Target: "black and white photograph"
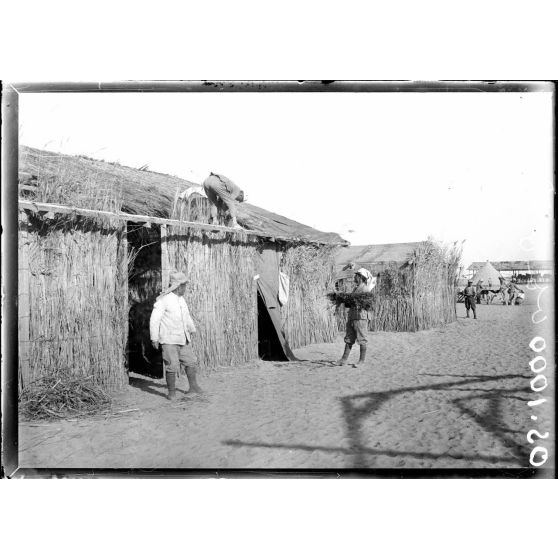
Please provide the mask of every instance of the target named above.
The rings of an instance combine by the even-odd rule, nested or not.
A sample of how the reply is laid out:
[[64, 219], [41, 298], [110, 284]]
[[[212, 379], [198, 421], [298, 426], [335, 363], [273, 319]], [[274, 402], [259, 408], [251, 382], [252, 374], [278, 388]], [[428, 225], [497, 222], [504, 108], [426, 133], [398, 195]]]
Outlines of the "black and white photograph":
[[554, 478], [555, 474], [554, 293], [554, 84], [546, 82], [300, 82], [129, 82], [4, 85], [3, 117], [10, 129], [3, 194], [11, 202], [16, 256], [12, 288], [13, 347], [12, 367], [3, 372], [3, 397], [12, 397], [11, 416], [17, 451], [3, 455], [8, 476], [87, 470], [171, 471], [175, 474], [300, 474], [311, 471], [318, 475]]

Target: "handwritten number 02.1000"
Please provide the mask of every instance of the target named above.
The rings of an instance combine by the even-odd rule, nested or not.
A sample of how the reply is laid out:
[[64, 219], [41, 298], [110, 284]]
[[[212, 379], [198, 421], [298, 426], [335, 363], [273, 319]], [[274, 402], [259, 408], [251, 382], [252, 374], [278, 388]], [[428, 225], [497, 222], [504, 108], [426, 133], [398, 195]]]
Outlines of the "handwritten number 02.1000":
[[[545, 390], [548, 384], [546, 378], [542, 373], [546, 368], [546, 360], [543, 356], [539, 355], [532, 359], [529, 364], [531, 371], [536, 375], [531, 381], [531, 387], [534, 392], [539, 392]], [[548, 450], [542, 446], [535, 446], [530, 454], [530, 465], [537, 467], [542, 466], [548, 460]], [[529, 344], [530, 347], [536, 354], [541, 352], [547, 347], [544, 338], [537, 336]], [[532, 428], [527, 434], [527, 439], [530, 444], [535, 444], [534, 435], [539, 439], [546, 439], [550, 436], [548, 431], [543, 434]], [[533, 401], [529, 401], [529, 406], [536, 406], [547, 400], [543, 398]]]

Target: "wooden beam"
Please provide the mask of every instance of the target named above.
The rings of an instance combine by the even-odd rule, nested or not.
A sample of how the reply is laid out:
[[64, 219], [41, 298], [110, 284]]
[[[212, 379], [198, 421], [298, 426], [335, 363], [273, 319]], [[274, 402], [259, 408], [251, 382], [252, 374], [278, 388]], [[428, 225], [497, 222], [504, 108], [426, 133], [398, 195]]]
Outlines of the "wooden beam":
[[196, 222], [174, 220], [156, 217], [123, 213], [116, 213], [105, 211], [71, 207], [41, 202], [20, 199], [18, 202], [20, 209], [24, 209], [36, 212], [52, 212], [60, 214], [73, 214], [88, 217], [103, 217], [114, 218], [137, 223], [154, 223], [162, 225], [169, 225], [186, 227], [213, 232], [224, 232], [236, 234], [240, 236], [245, 235], [290, 242], [304, 242], [308, 244], [339, 246], [344, 246], [347, 244], [308, 240], [302, 237], [288, 237], [273, 235], [245, 229], [237, 229], [219, 225], [214, 225]]
[[120, 318], [123, 329], [122, 333], [124, 350], [122, 367], [125, 371], [129, 371], [129, 366], [127, 349], [128, 345], [129, 323], [129, 288], [128, 243], [127, 228], [124, 222], [118, 238], [117, 236], [117, 255], [119, 276], [118, 279], [119, 291], [118, 296], [120, 300], [121, 308]]
[[169, 286], [170, 265], [168, 249], [168, 241], [167, 243], [168, 236], [167, 225], [163, 223], [160, 227], [161, 245], [161, 261], [162, 283], [161, 287], [163, 291], [165, 289]]

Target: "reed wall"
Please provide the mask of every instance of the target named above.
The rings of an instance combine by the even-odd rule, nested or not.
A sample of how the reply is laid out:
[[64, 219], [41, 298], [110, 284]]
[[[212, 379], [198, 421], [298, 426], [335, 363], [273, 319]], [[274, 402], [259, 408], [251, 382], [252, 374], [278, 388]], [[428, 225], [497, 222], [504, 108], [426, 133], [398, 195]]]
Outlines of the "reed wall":
[[128, 381], [125, 363], [125, 351], [128, 328], [126, 233], [122, 226], [114, 223], [101, 224], [78, 219], [71, 222], [37, 217], [23, 212], [20, 220], [18, 277], [19, 281], [19, 382], [22, 387], [46, 374], [58, 371], [76, 378], [91, 378], [100, 386], [107, 390], [119, 389]]
[[224, 233], [209, 233], [183, 227], [169, 227], [166, 239], [167, 249], [170, 267], [183, 272], [188, 276], [185, 297], [197, 329], [192, 344], [201, 366], [231, 365], [243, 363], [258, 357], [257, 304], [257, 292], [254, 280], [254, 261], [257, 244], [246, 237]]
[[287, 247], [284, 252], [281, 263], [281, 270], [289, 277], [290, 283], [289, 299], [287, 304], [281, 309], [283, 325], [287, 341], [293, 349], [314, 343], [332, 342], [335, 338], [337, 332], [336, 319], [331, 310], [331, 306], [326, 297], [326, 293], [333, 289], [334, 279], [334, 254], [335, 248], [328, 246], [299, 245]]

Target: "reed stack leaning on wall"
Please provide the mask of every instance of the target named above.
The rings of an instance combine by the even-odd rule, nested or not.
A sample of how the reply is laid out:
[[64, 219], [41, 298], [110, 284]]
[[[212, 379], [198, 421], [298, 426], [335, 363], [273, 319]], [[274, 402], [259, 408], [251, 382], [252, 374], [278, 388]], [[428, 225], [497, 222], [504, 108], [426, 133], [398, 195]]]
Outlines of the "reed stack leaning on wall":
[[336, 247], [329, 246], [291, 245], [284, 248], [281, 264], [281, 270], [290, 278], [289, 298], [288, 302], [281, 310], [286, 338], [292, 348], [298, 348], [309, 344], [330, 342], [334, 341], [337, 332], [336, 319], [330, 310], [328, 302], [324, 294], [333, 288], [334, 282], [334, 255]]

